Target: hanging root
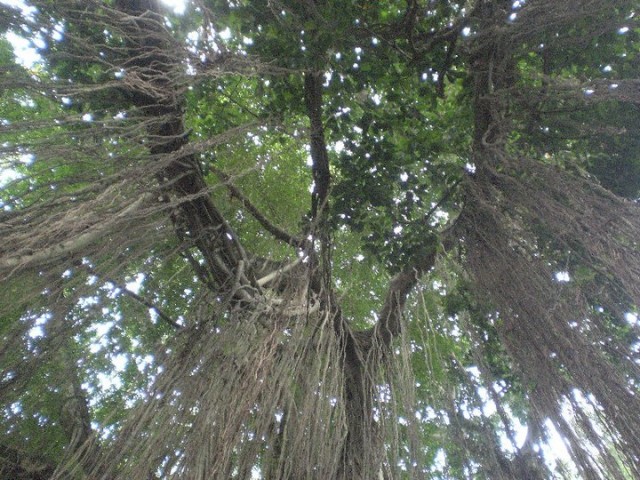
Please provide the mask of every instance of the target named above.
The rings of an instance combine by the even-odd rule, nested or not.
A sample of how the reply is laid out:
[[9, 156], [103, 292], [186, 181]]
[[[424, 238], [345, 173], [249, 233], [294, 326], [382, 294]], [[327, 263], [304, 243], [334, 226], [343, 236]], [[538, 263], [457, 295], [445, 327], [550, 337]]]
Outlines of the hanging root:
[[[464, 243], [466, 267], [479, 298], [488, 298], [497, 310], [495, 320], [505, 348], [520, 372], [539, 422], [549, 418], [566, 440], [568, 448], [585, 478], [597, 478], [605, 472], [615, 472], [617, 478], [625, 478], [625, 472], [639, 476], [640, 440], [640, 405], [631, 378], [637, 378], [639, 373], [629, 348], [611, 334], [611, 323], [621, 322], [621, 314], [640, 302], [640, 250], [636, 241], [640, 236], [640, 211], [635, 204], [619, 199], [584, 176], [578, 176], [561, 169], [529, 160], [502, 158], [499, 167], [484, 163], [468, 182], [466, 204], [458, 224]], [[568, 406], [575, 412], [575, 424], [563, 419], [561, 411]], [[571, 280], [562, 284], [555, 277], [558, 271], [568, 272]]]

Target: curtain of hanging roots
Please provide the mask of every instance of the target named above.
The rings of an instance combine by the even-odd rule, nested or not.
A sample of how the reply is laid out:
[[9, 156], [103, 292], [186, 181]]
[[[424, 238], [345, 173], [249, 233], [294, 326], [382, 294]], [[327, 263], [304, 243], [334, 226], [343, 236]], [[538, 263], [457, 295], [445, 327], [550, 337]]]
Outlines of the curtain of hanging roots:
[[[634, 386], [640, 372], [627, 347], [613, 338], [605, 325], [606, 320], [597, 307], [621, 316], [625, 306], [638, 305], [640, 298], [640, 252], [637, 241], [640, 236], [640, 213], [636, 204], [617, 198], [585, 177], [524, 158], [516, 159], [497, 154], [499, 162], [485, 162], [468, 181], [466, 204], [458, 225], [464, 240], [466, 265], [478, 293], [492, 300], [498, 311], [498, 329], [506, 350], [517, 366], [529, 390], [529, 398], [539, 421], [549, 418], [566, 440], [568, 449], [585, 478], [599, 478], [607, 472], [619, 479], [640, 476], [640, 403]], [[553, 276], [567, 265], [593, 269], [593, 276], [561, 284]], [[569, 405], [575, 415], [575, 422], [564, 419], [561, 409]]]

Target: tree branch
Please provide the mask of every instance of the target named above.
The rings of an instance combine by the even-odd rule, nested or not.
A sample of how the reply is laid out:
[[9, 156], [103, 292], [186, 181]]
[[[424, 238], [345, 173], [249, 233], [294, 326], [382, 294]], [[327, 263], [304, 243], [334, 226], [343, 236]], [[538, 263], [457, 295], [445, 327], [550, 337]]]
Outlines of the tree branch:
[[307, 72], [304, 77], [304, 92], [305, 102], [310, 123], [310, 150], [312, 161], [312, 172], [314, 184], [314, 189], [312, 195], [312, 218], [316, 219], [327, 202], [330, 180], [329, 160], [324, 135], [324, 129], [322, 121], [322, 74], [317, 72]]
[[302, 257], [299, 257], [295, 260], [285, 265], [278, 269], [273, 271], [257, 280], [256, 283], [261, 287], [266, 285], [282, 275], [287, 272], [294, 268], [302, 262]]
[[377, 324], [368, 331], [371, 336], [375, 337], [378, 343], [387, 346], [391, 343], [392, 339], [401, 332], [402, 326], [401, 321], [407, 298], [412, 289], [414, 288], [421, 276], [432, 268], [435, 262], [436, 256], [436, 248], [423, 257], [419, 263], [408, 267], [393, 277], [389, 284], [384, 303], [380, 311]]
[[116, 281], [112, 278], [108, 277], [103, 277], [98, 273], [89, 265], [82, 265], [90, 275], [94, 276], [101, 280], [112, 284], [115, 289], [119, 289], [122, 293], [130, 297], [145, 306], [155, 311], [159, 318], [160, 318], [174, 328], [178, 330], [184, 328], [173, 320], [170, 316], [148, 299], [134, 292], [125, 286]]
[[237, 270], [239, 261], [246, 257], [243, 249], [227, 222], [208, 194], [209, 188], [203, 176], [196, 155], [188, 149], [189, 140], [183, 120], [184, 95], [177, 80], [181, 74], [181, 61], [178, 56], [172, 56], [174, 44], [162, 21], [157, 0], [119, 0], [115, 6], [127, 12], [131, 19], [121, 22], [128, 39], [122, 51], [130, 54], [123, 63], [127, 70], [127, 76], [138, 81], [123, 83], [122, 89], [132, 104], [150, 120], [145, 132], [148, 150], [153, 157], [168, 160], [166, 165], [156, 176], [163, 193], [176, 202], [177, 206], [172, 215], [175, 230], [181, 241], [190, 240], [203, 256], [205, 267], [218, 288], [222, 290], [229, 288]]
[[211, 167], [211, 170], [222, 179], [226, 188], [228, 189], [232, 196], [236, 197], [252, 216], [270, 233], [277, 239], [297, 248], [302, 246], [304, 242], [302, 239], [290, 234], [283, 229], [274, 224], [262, 214], [252, 202], [246, 197], [242, 191], [233, 184], [229, 175], [214, 167]]
[[120, 285], [112, 280], [110, 279], [106, 279], [111, 283], [117, 288], [121, 290], [123, 294], [128, 296], [145, 306], [155, 311], [159, 318], [176, 330], [182, 329], [183, 327], [175, 321], [167, 314], [161, 309], [152, 302], [144, 297], [136, 293], [129, 289], [125, 286]]

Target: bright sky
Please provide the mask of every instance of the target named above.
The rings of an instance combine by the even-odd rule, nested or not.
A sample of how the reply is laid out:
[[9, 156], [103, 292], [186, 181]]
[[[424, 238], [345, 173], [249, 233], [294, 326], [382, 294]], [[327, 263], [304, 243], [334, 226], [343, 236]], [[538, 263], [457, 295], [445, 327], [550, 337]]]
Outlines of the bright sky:
[[164, 4], [168, 5], [173, 8], [174, 13], [179, 14], [185, 13], [184, 12], [186, 7], [186, 4], [188, 0], [161, 0]]

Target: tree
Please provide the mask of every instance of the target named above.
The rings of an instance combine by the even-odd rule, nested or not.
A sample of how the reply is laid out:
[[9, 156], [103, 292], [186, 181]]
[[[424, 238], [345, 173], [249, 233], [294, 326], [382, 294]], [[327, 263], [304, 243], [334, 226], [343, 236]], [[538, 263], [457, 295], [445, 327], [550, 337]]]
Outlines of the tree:
[[336, 478], [634, 478], [640, 476], [638, 334], [640, 251], [638, 124], [637, 19], [635, 2], [618, 0], [438, 1], [192, 1], [179, 16], [156, 0], [63, 1], [3, 8], [2, 29], [32, 38], [42, 58], [34, 67], [17, 66], [6, 41], [2, 46], [2, 159], [0, 277], [0, 397], [1, 401], [0, 478]]

